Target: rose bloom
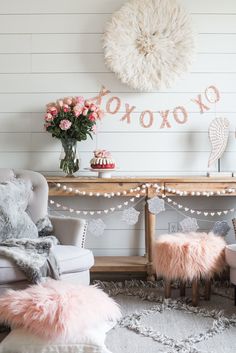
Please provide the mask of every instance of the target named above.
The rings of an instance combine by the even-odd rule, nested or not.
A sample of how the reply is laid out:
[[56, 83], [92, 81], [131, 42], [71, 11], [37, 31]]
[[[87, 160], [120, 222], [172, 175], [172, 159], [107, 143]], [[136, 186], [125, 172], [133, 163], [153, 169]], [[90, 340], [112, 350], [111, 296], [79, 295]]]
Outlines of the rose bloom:
[[86, 100], [84, 104], [86, 108], [87, 106], [89, 108], [91, 106], [92, 102], [88, 100]]
[[54, 118], [52, 114], [51, 113], [47, 113], [45, 116], [45, 121], [49, 122], [53, 121]]
[[79, 104], [83, 105], [84, 103], [84, 97], [80, 96], [76, 96], [78, 97], [74, 97], [74, 100], [75, 104]]
[[97, 119], [97, 114], [94, 112], [89, 115], [89, 120], [94, 121]]
[[86, 108], [83, 108], [82, 115], [85, 116], [88, 114], [88, 108], [84, 107]]
[[68, 104], [63, 104], [63, 107], [62, 108], [64, 112], [68, 112], [70, 109]]
[[71, 105], [72, 103], [72, 97], [66, 97], [63, 102], [65, 103], [63, 104]]
[[57, 104], [61, 109], [63, 105], [63, 100], [61, 99], [57, 101]]
[[62, 119], [59, 125], [59, 126], [61, 129], [62, 130], [68, 130], [71, 126], [72, 124], [69, 120], [65, 119], [63, 121]]
[[97, 111], [98, 107], [94, 104], [92, 103], [89, 108], [90, 110], [94, 112]]
[[73, 108], [74, 114], [76, 117], [77, 117], [81, 115], [82, 113], [83, 108], [79, 105], [77, 105]]
[[51, 107], [55, 107], [56, 105], [56, 103], [55, 102], [51, 102], [46, 105], [48, 111]]
[[56, 107], [54, 106], [53, 106], [49, 108], [49, 111], [53, 116], [57, 115], [58, 111]]

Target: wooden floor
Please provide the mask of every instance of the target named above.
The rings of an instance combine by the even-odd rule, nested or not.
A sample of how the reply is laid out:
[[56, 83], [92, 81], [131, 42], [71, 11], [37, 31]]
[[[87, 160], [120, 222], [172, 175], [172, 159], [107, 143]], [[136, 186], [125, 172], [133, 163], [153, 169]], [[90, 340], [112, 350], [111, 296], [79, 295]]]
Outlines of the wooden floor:
[[94, 273], [99, 272], [146, 272], [147, 270], [147, 259], [143, 256], [116, 256], [104, 256], [99, 257], [95, 257], [95, 264], [90, 271]]

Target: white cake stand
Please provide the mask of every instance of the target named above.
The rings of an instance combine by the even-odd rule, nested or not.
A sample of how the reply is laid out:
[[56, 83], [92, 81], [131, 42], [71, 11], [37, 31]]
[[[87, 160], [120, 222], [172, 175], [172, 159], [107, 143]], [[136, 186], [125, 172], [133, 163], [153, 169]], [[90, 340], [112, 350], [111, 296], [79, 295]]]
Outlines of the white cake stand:
[[98, 173], [98, 178], [111, 178], [112, 172], [116, 171], [119, 168], [109, 169], [97, 169], [89, 168], [85, 168], [85, 170], [87, 170]]

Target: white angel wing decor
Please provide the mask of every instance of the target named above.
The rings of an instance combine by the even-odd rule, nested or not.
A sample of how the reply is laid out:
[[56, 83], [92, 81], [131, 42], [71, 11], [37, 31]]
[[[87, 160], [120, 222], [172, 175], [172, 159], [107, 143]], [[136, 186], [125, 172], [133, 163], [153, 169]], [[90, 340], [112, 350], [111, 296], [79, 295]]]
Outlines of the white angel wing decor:
[[208, 162], [208, 167], [209, 167], [216, 161], [221, 158], [226, 148], [228, 142], [229, 134], [229, 126], [230, 124], [227, 118], [215, 118], [211, 123], [208, 130], [209, 138], [211, 145], [211, 151], [210, 156]]

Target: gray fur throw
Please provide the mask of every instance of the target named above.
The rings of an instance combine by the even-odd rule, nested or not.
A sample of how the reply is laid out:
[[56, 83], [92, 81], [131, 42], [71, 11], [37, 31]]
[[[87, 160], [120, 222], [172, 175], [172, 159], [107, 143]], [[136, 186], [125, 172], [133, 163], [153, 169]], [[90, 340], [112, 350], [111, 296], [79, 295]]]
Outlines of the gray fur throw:
[[58, 240], [53, 236], [49, 236], [47, 237], [43, 237], [36, 239], [29, 239], [25, 238], [19, 239], [8, 239], [0, 243], [0, 255], [4, 256], [12, 260], [24, 273], [27, 279], [32, 283], [36, 284], [41, 282], [43, 277], [51, 277], [58, 280], [60, 276], [59, 269], [56, 259], [51, 250], [54, 245], [58, 244]]
[[38, 233], [39, 237], [44, 237], [49, 236], [53, 234], [53, 226], [47, 214], [45, 217], [38, 220], [36, 224], [37, 230], [38, 228]]
[[24, 272], [27, 279], [32, 283], [40, 283], [43, 277], [49, 276], [55, 279], [59, 279], [59, 267], [56, 259], [51, 250], [54, 245], [58, 244], [58, 240], [52, 235], [53, 228], [48, 215], [41, 219], [35, 225], [26, 211], [30, 197], [31, 187], [30, 183], [20, 179], [0, 184], [0, 255], [4, 256], [12, 260], [19, 269]]

